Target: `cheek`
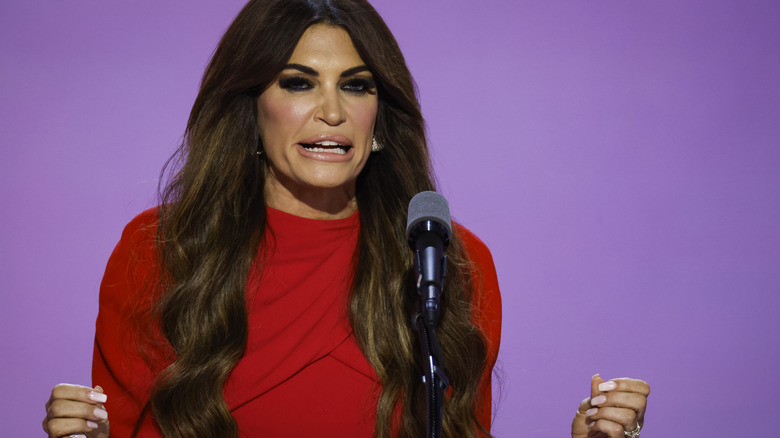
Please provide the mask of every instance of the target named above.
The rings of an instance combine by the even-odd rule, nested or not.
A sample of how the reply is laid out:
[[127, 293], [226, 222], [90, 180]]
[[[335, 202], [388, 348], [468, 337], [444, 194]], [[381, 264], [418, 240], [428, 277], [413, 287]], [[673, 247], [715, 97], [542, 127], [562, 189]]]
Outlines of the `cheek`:
[[376, 101], [369, 103], [364, 103], [359, 105], [355, 105], [351, 114], [351, 118], [355, 126], [362, 131], [365, 131], [367, 136], [370, 136], [373, 130], [378, 110], [378, 103]]
[[292, 101], [283, 99], [261, 98], [258, 101], [258, 122], [261, 135], [264, 143], [289, 140], [287, 137], [298, 131], [303, 125], [308, 118], [309, 106], [305, 102], [299, 101]]

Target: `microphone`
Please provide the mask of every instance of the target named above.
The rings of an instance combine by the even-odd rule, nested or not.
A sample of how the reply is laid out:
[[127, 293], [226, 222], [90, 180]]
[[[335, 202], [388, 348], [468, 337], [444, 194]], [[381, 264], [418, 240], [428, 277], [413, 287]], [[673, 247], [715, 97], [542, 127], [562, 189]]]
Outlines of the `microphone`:
[[415, 253], [415, 264], [418, 292], [421, 297], [421, 313], [426, 326], [433, 329], [438, 322], [440, 311], [440, 298], [444, 288], [444, 278], [446, 274], [446, 256], [444, 252], [448, 247], [452, 233], [449, 207], [445, 198], [436, 192], [430, 191], [419, 192], [409, 202], [406, 235], [410, 247]]

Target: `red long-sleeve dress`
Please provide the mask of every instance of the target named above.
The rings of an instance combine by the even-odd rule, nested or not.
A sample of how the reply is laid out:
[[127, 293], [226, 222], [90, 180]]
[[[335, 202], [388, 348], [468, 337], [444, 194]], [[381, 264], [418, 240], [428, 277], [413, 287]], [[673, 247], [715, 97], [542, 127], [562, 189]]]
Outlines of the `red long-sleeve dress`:
[[[326, 221], [306, 219], [268, 208], [265, 252], [266, 260], [262, 270], [258, 262], [250, 271], [247, 289], [249, 336], [245, 354], [231, 373], [224, 387], [224, 397], [239, 427], [241, 436], [254, 437], [308, 436], [327, 437], [371, 437], [375, 421], [377, 398], [381, 387], [373, 368], [360, 351], [346, 317], [347, 294], [352, 272], [350, 263], [357, 246], [359, 218], [357, 213], [344, 219]], [[129, 437], [147, 400], [155, 374], [165, 365], [150, 366], [139, 351], [137, 312], [150, 304], [151, 297], [142, 293], [157, 280], [156, 234], [157, 210], [151, 209], [141, 214], [128, 224], [108, 263], [101, 287], [93, 363], [93, 385], [101, 385], [108, 396], [107, 408], [113, 437]], [[486, 246], [468, 230], [456, 224], [456, 231], [465, 244], [474, 267], [476, 322], [487, 338], [489, 366], [482, 381], [482, 402], [477, 408], [478, 420], [489, 428], [491, 417], [491, 371], [497, 356], [500, 337], [501, 309], [497, 279], [491, 255]], [[138, 437], [160, 437], [152, 419], [147, 415]]]

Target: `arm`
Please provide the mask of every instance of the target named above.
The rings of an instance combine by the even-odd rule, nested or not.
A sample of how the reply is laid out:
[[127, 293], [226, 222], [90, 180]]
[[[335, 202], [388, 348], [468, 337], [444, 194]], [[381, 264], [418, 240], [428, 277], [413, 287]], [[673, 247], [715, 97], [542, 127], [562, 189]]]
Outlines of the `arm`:
[[472, 280], [475, 290], [473, 301], [475, 311], [474, 323], [483, 333], [487, 349], [487, 364], [480, 385], [480, 398], [475, 409], [475, 413], [480, 424], [489, 430], [492, 422], [492, 371], [497, 359], [501, 335], [501, 322], [502, 316], [501, 299], [496, 271], [491, 253], [485, 244], [471, 232], [458, 224], [454, 223], [457, 234], [462, 241], [471, 262], [472, 272]]
[[[159, 337], [141, 337], [141, 334], [149, 334], [149, 329], [144, 323], [143, 317], [151, 305], [152, 293], [158, 282], [156, 242], [157, 209], [152, 209], [141, 214], [128, 224], [119, 243], [109, 259], [101, 285], [99, 313], [97, 319], [92, 373], [93, 385], [101, 385], [110, 398], [105, 407], [111, 414], [112, 436], [123, 437], [130, 436], [146, 405], [154, 378], [160, 368], [152, 369], [151, 363], [162, 363], [159, 350], [151, 348], [149, 340], [159, 341]], [[150, 415], [146, 415], [141, 430], [146, 437], [148, 433], [157, 433]], [[143, 355], [141, 349], [142, 343], [146, 348]]]
[[[93, 379], [95, 389], [79, 385], [61, 384], [54, 388], [46, 405], [47, 414], [43, 422], [43, 428], [50, 437], [75, 436], [94, 438], [107, 438], [109, 434], [108, 412], [111, 412], [111, 436], [124, 437], [130, 436], [148, 398], [155, 373], [147, 363], [152, 363], [157, 356], [151, 348], [146, 361], [141, 354], [141, 326], [137, 317], [140, 309], [148, 308], [151, 302], [151, 286], [156, 286], [157, 274], [156, 250], [155, 246], [157, 215], [156, 210], [150, 210], [141, 214], [128, 224], [110, 258], [101, 284], [99, 313], [97, 318], [95, 344], [93, 359]], [[157, 434], [151, 418], [146, 418], [141, 429], [144, 437]]]

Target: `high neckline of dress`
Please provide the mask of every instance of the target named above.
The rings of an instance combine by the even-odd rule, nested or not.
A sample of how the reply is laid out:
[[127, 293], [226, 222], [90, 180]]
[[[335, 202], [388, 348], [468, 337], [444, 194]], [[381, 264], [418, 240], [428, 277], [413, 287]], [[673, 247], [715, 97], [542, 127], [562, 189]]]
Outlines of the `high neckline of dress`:
[[357, 210], [349, 216], [344, 218], [334, 219], [315, 219], [298, 216], [266, 205], [267, 221], [273, 226], [279, 224], [286, 224], [283, 226], [294, 225], [319, 226], [326, 228], [340, 228], [344, 226], [352, 226], [359, 222], [359, 213]]
[[360, 226], [359, 214], [356, 212], [345, 218], [327, 220], [323, 219], [314, 219], [297, 216], [271, 207], [266, 207], [267, 214], [266, 218], [267, 238], [267, 242], [296, 242], [309, 245], [328, 245], [328, 242], [333, 243], [356, 233]]

